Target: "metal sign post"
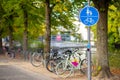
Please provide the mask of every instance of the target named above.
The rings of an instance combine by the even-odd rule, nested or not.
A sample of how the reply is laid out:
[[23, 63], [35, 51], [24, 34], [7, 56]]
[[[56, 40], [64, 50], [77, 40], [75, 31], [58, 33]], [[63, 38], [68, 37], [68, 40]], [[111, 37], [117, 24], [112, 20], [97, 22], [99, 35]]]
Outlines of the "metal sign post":
[[88, 27], [88, 39], [87, 52], [88, 65], [88, 70], [87, 77], [88, 75], [88, 80], [91, 80], [91, 49], [90, 36], [90, 27]]
[[[90, 40], [91, 42], [90, 35], [91, 37], [90, 32], [90, 27], [88, 27], [88, 39], [87, 52], [88, 64], [88, 70], [87, 77], [88, 75], [88, 80], [91, 80], [91, 45]], [[90, 6], [90, 0], [88, 0], [88, 6]], [[89, 8], [87, 14], [87, 15], [92, 13], [89, 12]]]
[[82, 9], [81, 9], [79, 17], [81, 22], [89, 28], [87, 28], [88, 30], [88, 39], [87, 52], [88, 66], [88, 68], [87, 75], [88, 73], [87, 77], [88, 75], [88, 80], [91, 80], [91, 45], [90, 40], [91, 42], [90, 37], [90, 26], [91, 26], [97, 23], [99, 18], [99, 14], [97, 9], [93, 7], [90, 6], [90, 0], [88, 0], [88, 5]]

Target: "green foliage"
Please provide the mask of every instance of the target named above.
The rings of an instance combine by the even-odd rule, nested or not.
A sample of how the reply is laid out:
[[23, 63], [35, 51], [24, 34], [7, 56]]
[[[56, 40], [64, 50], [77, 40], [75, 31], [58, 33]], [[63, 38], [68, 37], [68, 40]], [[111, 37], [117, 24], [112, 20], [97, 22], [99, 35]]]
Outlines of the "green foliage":
[[[21, 4], [24, 4], [24, 9], [27, 9], [28, 15], [28, 27], [29, 25], [28, 30], [29, 35], [30, 39], [32, 37], [36, 37], [36, 38], [41, 35], [44, 35], [41, 33], [44, 33], [45, 25], [43, 28], [43, 26], [45, 23], [45, 5], [44, 0], [42, 1], [37, 0], [39, 1], [31, 0], [3, 0], [2, 5], [3, 8], [5, 12], [4, 17], [6, 21], [5, 21], [7, 25], [6, 24], [6, 28], [7, 30], [7, 26], [11, 25], [13, 27], [14, 31], [14, 36], [15, 36], [14, 38], [18, 39], [17, 36], [22, 35], [23, 29], [24, 19], [23, 12], [21, 8]], [[56, 31], [58, 27], [56, 26], [62, 26], [68, 30], [72, 29], [71, 30], [71, 31], [75, 29], [74, 28], [75, 26], [71, 23], [76, 20], [72, 17], [74, 17], [74, 11], [72, 10], [76, 10], [78, 13], [78, 10], [77, 6], [75, 9], [75, 2], [78, 6], [78, 2], [80, 4], [77, 0], [73, 1], [69, 0], [60, 1], [62, 0], [52, 0], [54, 1], [50, 1], [50, 5], [53, 6], [51, 21], [52, 24], [51, 24], [53, 32], [55, 31], [56, 33], [55, 29]], [[13, 16], [13, 20], [11, 20], [10, 16]], [[2, 10], [1, 12], [3, 12]]]
[[37, 49], [45, 47], [44, 46], [42, 42], [38, 40], [32, 40], [34, 39], [30, 40], [29, 40], [28, 44], [29, 42], [28, 48], [31, 49]]
[[119, 24], [120, 20], [119, 17], [120, 19], [120, 14], [116, 7], [113, 5], [112, 4], [109, 8], [109, 14], [108, 18], [109, 16], [108, 21], [108, 25], [109, 23], [108, 28], [108, 37], [109, 43], [111, 47], [114, 47], [114, 44], [120, 44], [120, 22]]
[[[38, 38], [39, 36], [44, 35], [45, 31], [45, 0], [13, 0], [3, 0], [3, 2], [1, 2], [3, 9], [1, 12], [5, 12], [3, 16], [4, 19], [1, 19], [6, 23], [2, 24], [1, 24], [5, 29], [2, 34], [3, 35], [8, 36], [8, 34], [7, 32], [9, 31], [8, 26], [12, 26], [11, 27], [13, 30], [13, 34], [14, 40], [19, 41], [22, 43], [23, 38], [24, 24], [24, 15], [23, 10], [27, 10], [26, 11], [28, 14], [28, 39], [33, 39], [33, 40]], [[78, 15], [78, 12], [81, 5], [80, 5], [82, 0], [50, 0], [50, 6], [52, 11], [51, 18], [52, 33], [54, 34], [58, 32], [59, 31], [63, 31], [59, 29], [59, 26], [66, 29], [66, 30], [74, 32], [76, 31], [75, 24], [74, 26], [73, 21], [75, 21], [74, 16]], [[11, 17], [12, 15], [12, 19]]]
[[[22, 40], [22, 38], [21, 38], [23, 33], [24, 27], [24, 21], [23, 10], [21, 8], [21, 3], [24, 3], [24, 9], [27, 9], [28, 15], [28, 27], [29, 25], [28, 30], [29, 36], [36, 37], [40, 36], [41, 32], [42, 34], [43, 32], [42, 28], [44, 27], [41, 27], [40, 29], [40, 24], [42, 25], [42, 23], [44, 23], [43, 17], [44, 15], [39, 14], [42, 12], [44, 12], [34, 6], [33, 3], [34, 0], [28, 0], [30, 1], [26, 0], [3, 0], [3, 2], [1, 2], [3, 9], [1, 12], [5, 12], [4, 13], [2, 20], [3, 21], [5, 22], [4, 25], [2, 21], [1, 27], [5, 28], [4, 32], [2, 34], [3, 36], [5, 32], [6, 36], [8, 36], [8, 33], [7, 33], [9, 29], [8, 30], [8, 26], [11, 26], [13, 29], [14, 39], [16, 40], [20, 40], [18, 39]], [[34, 35], [33, 33], [34, 30]], [[11, 18], [12, 16], [12, 20]], [[36, 29], [36, 33], [35, 31]]]
[[120, 50], [115, 50], [111, 51], [109, 55], [111, 56], [109, 58], [110, 66], [116, 68], [120, 68], [120, 63], [119, 65], [120, 61], [120, 57], [119, 59], [120, 55]]
[[98, 39], [97, 38], [97, 25], [93, 25], [95, 26], [91, 27], [91, 31], [93, 32], [94, 36], [94, 40]]
[[71, 22], [75, 21], [74, 16], [77, 14], [78, 16], [78, 13], [75, 13], [78, 12], [79, 8], [78, 10], [78, 7], [77, 7], [76, 8], [75, 5], [76, 2], [76, 5], [77, 6], [78, 6], [78, 2], [79, 4], [80, 2], [75, 1], [77, 0], [74, 1], [68, 0], [53, 0], [52, 2], [51, 0], [51, 5], [54, 5], [51, 16], [51, 23], [52, 29], [56, 30], [60, 28], [57, 27], [60, 26], [70, 31], [73, 31], [75, 27], [75, 25]]
[[0, 3], [0, 38], [5, 36], [7, 34], [3, 33], [5, 32], [5, 19], [3, 18], [5, 13], [5, 12], [2, 5], [2, 0]]

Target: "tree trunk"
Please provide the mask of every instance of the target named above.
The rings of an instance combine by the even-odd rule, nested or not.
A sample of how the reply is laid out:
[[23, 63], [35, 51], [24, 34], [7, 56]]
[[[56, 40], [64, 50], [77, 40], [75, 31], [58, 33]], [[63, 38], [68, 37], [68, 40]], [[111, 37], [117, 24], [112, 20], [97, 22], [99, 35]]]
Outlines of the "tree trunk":
[[97, 24], [97, 57], [98, 65], [101, 69], [99, 76], [101, 78], [105, 78], [103, 79], [108, 78], [112, 77], [112, 75], [110, 71], [109, 63], [108, 54], [108, 39], [107, 34], [108, 22], [107, 24], [108, 18], [108, 7], [109, 1], [107, 0], [93, 0], [94, 3], [96, 8], [98, 9], [99, 13], [99, 20]]
[[27, 49], [28, 47], [28, 15], [26, 7], [27, 6], [23, 3], [21, 3], [21, 8], [23, 9], [24, 21], [24, 25], [23, 38], [23, 48], [24, 56], [25, 60], [28, 59]]
[[[23, 34], [23, 50], [24, 54], [23, 52], [24, 56], [24, 59], [27, 60], [28, 60], [28, 54], [27, 50], [28, 44], [27, 31], [27, 27], [25, 26], [24, 29], [25, 27]], [[25, 25], [27, 24], [23, 24]]]
[[2, 24], [2, 19], [4, 12], [4, 10], [2, 6], [2, 1], [0, 4], [0, 53], [3, 53], [2, 42], [2, 35], [3, 31]]
[[[23, 51], [26, 52], [27, 51], [28, 43], [27, 31], [27, 27], [26, 26], [24, 27], [23, 38]], [[23, 24], [25, 25], [27, 24]]]
[[104, 77], [104, 76], [109, 77], [111, 76], [111, 74], [109, 66], [108, 51], [108, 46], [107, 31], [107, 14], [102, 12], [98, 12], [100, 13], [100, 17], [99, 21], [97, 25], [97, 55], [98, 57], [97, 58], [99, 62], [98, 63], [101, 68], [101, 76]]
[[45, 13], [46, 21], [46, 28], [45, 37], [44, 50], [44, 54], [45, 52], [44, 56], [45, 60], [49, 58], [50, 49], [51, 35], [51, 24], [50, 26], [51, 22], [50, 18], [51, 16], [50, 4], [50, 0], [46, 0], [45, 5], [46, 3], [46, 13], [45, 11], [46, 15]]
[[[8, 28], [9, 30], [9, 49], [11, 50], [13, 47], [13, 28], [14, 16], [12, 13], [9, 17], [10, 20], [11, 18], [12, 24], [9, 24]], [[11, 14], [13, 11], [14, 10], [11, 10]]]
[[12, 26], [9, 26], [9, 49], [13, 48], [13, 30]]
[[2, 38], [0, 33], [0, 54], [4, 53], [3, 52], [2, 42]]

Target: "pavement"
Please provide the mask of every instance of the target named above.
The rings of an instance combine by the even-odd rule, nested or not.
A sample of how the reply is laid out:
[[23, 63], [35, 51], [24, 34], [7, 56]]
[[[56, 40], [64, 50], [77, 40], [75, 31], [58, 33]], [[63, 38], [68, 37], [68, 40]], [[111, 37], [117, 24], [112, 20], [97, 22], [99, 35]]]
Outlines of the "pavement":
[[46, 68], [42, 66], [38, 67], [35, 67], [31, 65], [30, 61], [25, 61], [16, 57], [16, 59], [6, 58], [5, 56], [1, 56], [0, 54], [0, 80], [87, 80], [87, 77], [79, 73], [80, 74], [76, 74], [76, 73], [71, 75], [71, 76], [65, 79], [59, 77], [54, 73], [52, 73], [48, 71], [47, 70]]
[[16, 67], [18, 66], [10, 65], [0, 65], [0, 80], [53, 80], [53, 79], [47, 76], [42, 74], [38, 74], [24, 69], [22, 68]]

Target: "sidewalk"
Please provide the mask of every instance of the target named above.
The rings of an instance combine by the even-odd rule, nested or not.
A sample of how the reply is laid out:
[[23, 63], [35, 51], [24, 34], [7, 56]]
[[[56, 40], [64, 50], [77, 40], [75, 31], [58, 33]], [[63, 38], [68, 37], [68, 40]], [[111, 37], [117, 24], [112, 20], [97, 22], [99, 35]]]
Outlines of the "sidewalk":
[[19, 66], [9, 65], [0, 65], [0, 80], [55, 80], [47, 76], [42, 74], [38, 74], [34, 72], [27, 70], [26, 70], [23, 68], [17, 67]]
[[57, 75], [46, 70], [47, 69], [42, 66], [40, 67], [36, 67], [32, 66], [30, 62], [29, 61], [25, 61], [21, 59], [13, 59], [7, 58], [4, 56], [0, 56], [0, 65], [12, 65], [17, 67], [22, 68], [26, 70], [28, 70], [34, 72], [38, 74], [42, 74], [46, 76], [47, 78], [47, 76], [55, 80], [87, 80], [87, 77], [81, 74], [76, 74], [76, 73], [71, 75], [71, 77], [65, 79], [61, 78], [60, 79]]

